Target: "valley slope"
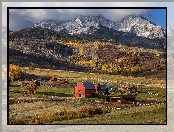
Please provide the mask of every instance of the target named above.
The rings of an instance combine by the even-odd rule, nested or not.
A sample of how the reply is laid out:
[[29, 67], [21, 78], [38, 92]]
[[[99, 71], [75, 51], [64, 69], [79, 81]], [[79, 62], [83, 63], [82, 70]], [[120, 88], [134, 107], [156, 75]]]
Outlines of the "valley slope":
[[151, 39], [143, 37], [139, 37], [135, 35], [128, 33], [113, 30], [106, 27], [100, 26], [100, 29], [95, 31], [91, 29], [92, 35], [88, 34], [79, 34], [71, 35], [61, 31], [55, 31], [48, 29], [37, 27], [24, 29], [19, 31], [9, 32], [9, 59], [10, 63], [17, 63], [22, 66], [29, 66], [47, 68], [51, 68], [71, 70], [85, 71], [94, 72], [114, 74], [131, 75], [138, 74], [144, 72], [158, 70], [166, 70], [166, 59], [165, 44], [165, 40], [155, 39]]

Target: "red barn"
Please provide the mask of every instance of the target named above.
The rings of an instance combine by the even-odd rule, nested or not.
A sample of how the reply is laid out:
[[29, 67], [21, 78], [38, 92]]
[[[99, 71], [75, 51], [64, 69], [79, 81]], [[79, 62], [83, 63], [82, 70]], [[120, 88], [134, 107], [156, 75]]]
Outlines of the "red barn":
[[94, 96], [96, 92], [96, 90], [93, 83], [89, 82], [78, 82], [76, 87], [75, 88], [73, 95], [74, 97], [78, 98], [78, 97], [82, 98], [89, 97], [94, 97]]

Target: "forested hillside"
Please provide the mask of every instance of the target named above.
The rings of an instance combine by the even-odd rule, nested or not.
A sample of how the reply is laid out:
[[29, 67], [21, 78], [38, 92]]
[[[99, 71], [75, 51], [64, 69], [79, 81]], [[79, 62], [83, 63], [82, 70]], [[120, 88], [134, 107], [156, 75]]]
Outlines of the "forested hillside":
[[73, 35], [67, 34], [62, 31], [57, 32], [49, 29], [41, 28], [37, 27], [24, 29], [19, 31], [9, 32], [9, 59], [10, 63], [17, 64], [24, 66], [38, 67], [59, 69], [74, 70], [93, 72], [107, 73], [111, 74], [134, 75], [147, 71], [162, 70], [166, 70], [166, 53], [165, 51], [166, 43], [165, 39], [151, 39], [140, 37], [127, 33], [120, 31], [116, 31], [100, 25], [101, 28], [93, 30], [92, 27], [89, 29], [88, 34], [79, 34]]

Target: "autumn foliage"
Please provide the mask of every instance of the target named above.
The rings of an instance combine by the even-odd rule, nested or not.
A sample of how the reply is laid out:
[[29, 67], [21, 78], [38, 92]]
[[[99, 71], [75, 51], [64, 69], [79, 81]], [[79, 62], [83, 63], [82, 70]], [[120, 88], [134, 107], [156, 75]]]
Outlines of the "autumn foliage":
[[101, 108], [97, 107], [94, 107], [90, 108], [82, 108], [77, 112], [82, 113], [86, 113], [92, 116], [92, 115], [99, 114], [103, 114], [103, 110]]
[[108, 109], [104, 109], [97, 107], [90, 107], [88, 108], [81, 108], [77, 111], [73, 111], [61, 110], [60, 112], [56, 111], [52, 113], [48, 114], [43, 113], [39, 115], [34, 116], [28, 123], [29, 124], [43, 124], [55, 121], [60, 121], [64, 120], [77, 119], [82, 118], [91, 117], [98, 114], [100, 115], [105, 113], [109, 113], [112, 112]]
[[12, 82], [13, 81], [21, 77], [22, 75], [22, 71], [20, 67], [16, 65], [12, 64], [10, 64], [9, 67], [9, 78]]
[[35, 94], [37, 89], [38, 89], [37, 85], [34, 83], [30, 83], [32, 84], [28, 84], [25, 86], [23, 88], [24, 91], [29, 91], [31, 95], [32, 94]]

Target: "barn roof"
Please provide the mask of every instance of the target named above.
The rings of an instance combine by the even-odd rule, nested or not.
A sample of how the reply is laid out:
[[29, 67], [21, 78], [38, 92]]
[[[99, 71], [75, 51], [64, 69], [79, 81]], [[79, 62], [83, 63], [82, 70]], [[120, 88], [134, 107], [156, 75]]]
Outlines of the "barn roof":
[[102, 89], [106, 89], [107, 85], [109, 89], [110, 88], [112, 87], [108, 84], [100, 84], [101, 88]]
[[90, 82], [82, 82], [86, 90], [87, 89], [94, 89], [95, 90], [94, 84]]

